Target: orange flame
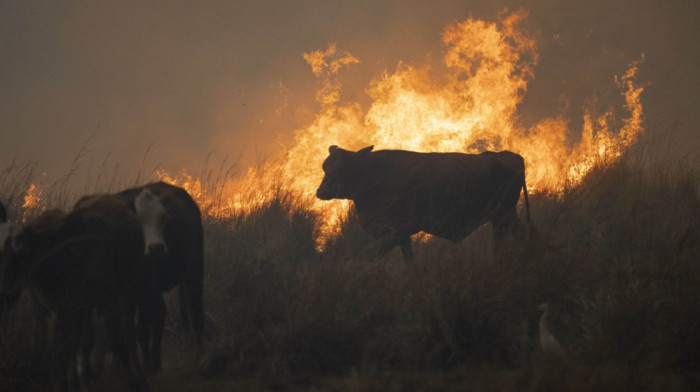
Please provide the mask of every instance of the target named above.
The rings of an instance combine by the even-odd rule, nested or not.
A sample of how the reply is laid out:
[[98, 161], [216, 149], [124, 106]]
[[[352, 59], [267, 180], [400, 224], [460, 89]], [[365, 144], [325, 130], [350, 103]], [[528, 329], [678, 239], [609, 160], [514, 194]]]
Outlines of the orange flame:
[[[598, 160], [617, 158], [643, 131], [643, 109], [640, 99], [643, 88], [636, 81], [639, 66], [645, 57], [631, 64], [628, 70], [615, 81], [626, 101], [624, 108], [628, 114], [617, 131], [611, 129], [615, 116], [613, 110], [597, 115], [592, 108], [586, 108], [579, 143], [569, 140], [568, 120], [564, 118], [545, 118], [528, 129], [518, 123], [517, 105], [522, 102], [538, 61], [537, 44], [517, 25], [528, 15], [524, 10], [504, 15], [496, 23], [472, 19], [447, 27], [441, 39], [446, 49], [444, 61], [448, 73], [435, 78], [428, 67], [418, 68], [400, 63], [394, 73], [385, 73], [372, 82], [366, 91], [374, 101], [365, 113], [358, 103], [340, 104], [341, 83], [337, 79], [338, 71], [360, 61], [349, 53], [339, 52], [333, 43], [326, 50], [303, 54], [314, 74], [322, 80], [322, 86], [317, 93], [317, 100], [321, 105], [318, 115], [307, 127], [296, 131], [294, 145], [283, 154], [280, 161], [249, 172], [245, 178], [227, 186], [218, 196], [219, 201], [201, 200], [201, 204], [210, 216], [222, 217], [257, 206], [269, 197], [270, 185], [281, 183], [306, 199], [327, 225], [321, 229], [321, 238], [330, 235], [349, 207], [348, 201], [322, 202], [314, 198], [315, 191], [323, 176], [321, 166], [329, 146], [335, 144], [350, 149], [358, 149], [374, 143], [376, 149], [395, 148], [419, 151], [456, 151], [474, 153], [486, 150], [510, 150], [525, 156], [528, 188], [540, 191], [557, 191], [578, 183]], [[162, 177], [167, 181], [197, 189], [192, 178], [176, 179]], [[241, 188], [258, 190], [250, 200], [241, 196]]]
[[189, 193], [198, 205], [204, 216], [215, 218], [225, 218], [250, 211], [255, 208], [266, 204], [274, 198], [278, 189], [279, 182], [274, 179], [279, 178], [279, 170], [272, 167], [258, 169], [250, 168], [247, 175], [236, 181], [228, 181], [214, 184], [214, 188], [207, 187], [201, 179], [189, 175], [184, 171], [173, 177], [163, 170], [156, 171], [156, 176], [159, 180], [182, 187]]
[[324, 106], [333, 105], [338, 102], [340, 98], [341, 84], [333, 78], [344, 65], [354, 64], [360, 61], [348, 53], [337, 54], [336, 44], [330, 44], [327, 50], [323, 52], [319, 50], [308, 54], [304, 54], [304, 58], [311, 67], [313, 74], [317, 77], [323, 78], [323, 87], [316, 93], [316, 100]]
[[29, 188], [28, 188], [24, 197], [24, 201], [22, 207], [23, 214], [22, 219], [23, 222], [27, 222], [32, 216], [36, 215], [37, 211], [41, 211], [45, 208], [41, 204], [43, 191], [34, 184], [31, 184]]

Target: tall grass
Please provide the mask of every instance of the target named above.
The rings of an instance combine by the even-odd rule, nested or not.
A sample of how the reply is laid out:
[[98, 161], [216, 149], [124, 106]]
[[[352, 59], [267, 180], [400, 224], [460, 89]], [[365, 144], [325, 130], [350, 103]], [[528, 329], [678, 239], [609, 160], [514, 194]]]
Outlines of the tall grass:
[[[207, 350], [201, 362], [182, 364], [173, 381], [161, 376], [153, 390], [311, 390], [315, 391], [396, 390], [691, 390], [698, 385], [700, 360], [700, 174], [684, 165], [643, 162], [630, 155], [614, 163], [601, 163], [578, 185], [557, 194], [535, 194], [530, 199], [536, 236], [526, 240], [519, 235], [496, 247], [490, 227], [482, 227], [458, 245], [438, 239], [415, 242], [415, 262], [405, 265], [398, 249], [380, 259], [373, 259], [372, 242], [364, 233], [352, 213], [344, 223], [339, 237], [328, 242], [323, 252], [317, 250], [314, 238], [319, 222], [308, 201], [279, 186], [272, 201], [246, 213], [224, 219], [209, 219], [205, 224], [205, 290]], [[566, 351], [566, 358], [553, 360], [539, 349], [537, 304], [550, 303], [550, 328]], [[178, 353], [171, 351], [166, 356], [166, 372], [176, 362]], [[6, 351], [4, 364], [11, 363], [20, 354]], [[165, 347], [178, 344], [171, 336]]]
[[[500, 385], [507, 390], [539, 390], [555, 384], [570, 390], [633, 388], [646, 385], [654, 389], [685, 388], [695, 380], [700, 359], [699, 255], [700, 244], [700, 175], [684, 166], [660, 165], [643, 168], [635, 158], [629, 156], [615, 163], [600, 164], [578, 185], [558, 194], [531, 196], [533, 218], [538, 235], [528, 242], [514, 239], [495, 250], [489, 226], [480, 229], [459, 245], [436, 239], [417, 244], [415, 263], [405, 266], [397, 251], [379, 260], [368, 259], [370, 242], [351, 213], [339, 238], [329, 242], [324, 253], [313, 253], [310, 238], [315, 219], [308, 206], [291, 198], [280, 198], [252, 214], [208, 226], [208, 301], [218, 333], [204, 370], [210, 377], [225, 375], [235, 378], [261, 377], [272, 384], [313, 386], [330, 376], [336, 391], [345, 383], [370, 383], [388, 371], [395, 382], [419, 376], [428, 386], [433, 375], [439, 384], [445, 382], [443, 374], [470, 375], [485, 367], [484, 387]], [[537, 339], [538, 303], [551, 303], [551, 328], [567, 352], [567, 360], [553, 364], [540, 352]]]

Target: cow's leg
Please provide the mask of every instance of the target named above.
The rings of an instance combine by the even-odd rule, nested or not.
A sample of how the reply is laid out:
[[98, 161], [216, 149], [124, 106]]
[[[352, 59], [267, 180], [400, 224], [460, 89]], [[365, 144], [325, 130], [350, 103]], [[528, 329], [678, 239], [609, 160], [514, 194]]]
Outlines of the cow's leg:
[[138, 338], [145, 366], [150, 370], [154, 372], [160, 370], [160, 348], [165, 317], [165, 307], [162, 295], [158, 293], [152, 293], [141, 300], [139, 308], [139, 314], [137, 328]]
[[404, 260], [407, 264], [413, 261], [413, 253], [411, 240], [410, 236], [406, 236], [408, 237], [403, 237], [399, 240], [399, 244], [403, 255]]
[[158, 294], [155, 299], [154, 311], [150, 326], [151, 330], [152, 338], [150, 349], [150, 360], [148, 364], [150, 370], [155, 372], [161, 369], [161, 348], [164, 329], [166, 309], [162, 295]]
[[388, 235], [380, 238], [377, 254], [378, 257], [381, 257], [385, 255], [395, 248], [400, 242], [392, 235]]
[[184, 328], [188, 330], [191, 326], [191, 314], [189, 304], [189, 291], [187, 287], [189, 280], [187, 276], [183, 276], [182, 283], [177, 289], [181, 319]]
[[400, 247], [405, 262], [410, 263], [413, 259], [413, 254], [410, 236], [399, 236], [397, 233], [393, 232], [380, 237], [378, 255], [379, 256], [383, 256], [389, 252], [398, 245]]
[[95, 343], [95, 334], [97, 329], [96, 322], [96, 317], [93, 319], [92, 311], [89, 311], [80, 318], [78, 327], [79, 345], [76, 361], [81, 391], [82, 390], [89, 390], [89, 384], [94, 375], [90, 361], [90, 355], [93, 350]]
[[93, 372], [99, 373], [104, 368], [106, 352], [108, 341], [108, 336], [106, 320], [102, 311], [96, 311], [93, 315], [92, 324], [94, 341], [93, 342], [91, 352], [90, 350], [89, 365]]
[[[50, 326], [50, 323], [53, 316], [49, 309], [43, 306], [35, 306], [35, 316], [33, 320], [33, 328], [36, 330], [45, 330], [48, 322]], [[43, 334], [34, 334], [31, 338], [31, 343], [30, 343], [32, 347], [38, 347], [45, 346], [50, 343], [49, 339], [51, 335]], [[37, 296], [37, 294], [32, 291], [32, 298], [35, 303], [40, 303], [41, 301]]]
[[137, 332], [139, 344], [143, 358], [144, 364], [149, 365], [151, 360], [151, 348], [150, 350], [152, 336], [151, 332], [154, 321], [153, 320], [156, 307], [155, 302], [155, 297], [151, 295], [144, 295], [139, 304], [138, 315]]
[[146, 389], [146, 382], [138, 365], [134, 320], [136, 312], [136, 303], [126, 299], [121, 299], [107, 310], [107, 323], [112, 343], [112, 351], [115, 359], [120, 364], [127, 376], [130, 390], [135, 391]]
[[495, 238], [497, 242], [501, 242], [507, 235], [511, 234], [516, 230], [518, 222], [517, 214], [517, 210], [514, 208], [499, 212], [492, 221], [494, 232]]
[[77, 379], [77, 374], [75, 365], [76, 341], [74, 323], [72, 317], [66, 317], [53, 312], [50, 317], [49, 322], [49, 341], [51, 349], [51, 364], [50, 375], [52, 387], [54, 391], [67, 391], [69, 386], [69, 378]]
[[128, 297], [124, 300], [121, 308], [122, 312], [119, 319], [121, 324], [122, 335], [127, 347], [127, 368], [129, 376], [129, 380], [132, 390], [148, 389], [147, 381], [140, 362], [138, 354], [137, 333], [134, 321], [137, 313], [138, 301], [136, 297]]

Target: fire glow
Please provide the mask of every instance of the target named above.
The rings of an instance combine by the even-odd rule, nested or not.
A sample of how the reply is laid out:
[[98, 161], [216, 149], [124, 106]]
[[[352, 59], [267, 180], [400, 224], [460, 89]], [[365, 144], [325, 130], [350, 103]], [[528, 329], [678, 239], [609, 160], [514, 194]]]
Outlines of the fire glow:
[[[618, 158], [643, 132], [643, 109], [640, 99], [643, 88], [637, 81], [637, 72], [643, 57], [614, 79], [626, 103], [621, 110], [625, 116], [617, 121], [612, 109], [600, 113], [593, 108], [584, 108], [584, 118], [579, 140], [570, 140], [571, 131], [565, 117], [545, 118], [528, 128], [520, 124], [517, 107], [523, 100], [538, 63], [538, 49], [535, 41], [518, 25], [528, 14], [524, 11], [503, 14], [495, 23], [471, 18], [446, 28], [443, 33], [445, 74], [437, 75], [428, 67], [415, 67], [400, 63], [393, 73], [386, 72], [372, 81], [366, 91], [373, 101], [366, 112], [358, 103], [343, 103], [340, 98], [342, 89], [338, 74], [362, 60], [332, 44], [325, 49], [303, 55], [321, 85], [315, 97], [321, 107], [314, 120], [304, 128], [296, 131], [293, 145], [276, 160], [248, 171], [241, 179], [227, 181], [208, 193], [201, 180], [183, 173], [174, 177], [161, 171], [159, 178], [188, 189], [208, 217], [223, 218], [249, 211], [274, 198], [280, 186], [309, 201], [311, 208], [320, 215], [324, 226], [320, 230], [322, 239], [332, 234], [347, 213], [349, 202], [341, 200], [328, 202], [315, 199], [315, 191], [324, 175], [321, 167], [331, 144], [354, 150], [371, 145], [378, 149], [402, 149], [426, 152], [454, 152], [477, 153], [487, 150], [510, 150], [523, 156], [526, 163], [526, 179], [529, 190], [555, 192], [577, 184], [596, 162]], [[622, 124], [619, 129], [611, 129], [615, 123]]]
[[23, 215], [22, 217], [22, 221], [25, 222], [29, 219], [31, 215], [37, 211], [41, 211], [45, 207], [41, 205], [42, 195], [42, 190], [34, 184], [31, 184], [27, 190], [25, 194], [24, 199], [22, 206]]
[[[349, 206], [347, 201], [322, 202], [314, 199], [315, 191], [323, 176], [321, 166], [330, 145], [336, 144], [348, 149], [357, 149], [374, 144], [376, 149], [403, 149], [427, 152], [457, 152], [476, 153], [486, 150], [511, 150], [525, 157], [528, 188], [532, 190], [557, 192], [567, 186], [576, 185], [597, 161], [615, 159], [643, 132], [643, 109], [639, 98], [643, 90], [636, 78], [640, 61], [635, 62], [615, 81], [626, 101], [621, 130], [610, 129], [614, 119], [613, 109], [597, 115], [592, 108], [586, 108], [580, 140], [576, 143], [569, 140], [567, 118], [544, 118], [528, 129], [518, 124], [517, 105], [522, 102], [538, 61], [536, 42], [517, 26], [528, 15], [523, 10], [503, 16], [497, 23], [471, 19], [445, 28], [442, 39], [445, 50], [444, 61], [448, 74], [441, 76], [442, 83], [432, 76], [428, 67], [418, 68], [400, 63], [394, 73], [385, 73], [372, 81], [367, 91], [373, 102], [365, 113], [358, 103], [340, 103], [341, 87], [337, 73], [360, 61], [351, 54], [341, 51], [333, 43], [325, 49], [303, 55], [322, 84], [316, 97], [321, 109], [309, 126], [296, 131], [294, 145], [282, 155], [281, 160], [249, 172], [240, 182], [228, 189], [268, 189], [245, 199], [239, 193], [223, 198], [224, 203], [208, 211], [209, 215], [221, 217], [247, 210], [272, 197], [272, 183], [281, 183], [308, 200], [332, 230], [344, 216]], [[169, 179], [182, 185], [178, 179]]]

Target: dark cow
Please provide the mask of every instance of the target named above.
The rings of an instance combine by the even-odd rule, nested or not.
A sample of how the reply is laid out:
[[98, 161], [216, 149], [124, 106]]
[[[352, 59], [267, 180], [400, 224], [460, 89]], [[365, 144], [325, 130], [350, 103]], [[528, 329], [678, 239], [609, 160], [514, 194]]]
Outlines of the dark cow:
[[[66, 214], [56, 209], [42, 214], [29, 225], [18, 229], [17, 225], [9, 223], [1, 250], [0, 267], [1, 272], [0, 295], [4, 301], [16, 299], [21, 286], [31, 286], [50, 315], [50, 343], [52, 358], [51, 382], [57, 390], [67, 390], [69, 374], [85, 383], [89, 381], [90, 373], [89, 357], [95, 335], [93, 320], [96, 314], [103, 319], [114, 356], [127, 372], [131, 389], [146, 388], [145, 379], [136, 366], [137, 362], [135, 321], [137, 306], [146, 285], [144, 234], [139, 219], [123, 198], [112, 196], [94, 197], [91, 202]], [[81, 375], [77, 374], [78, 367], [82, 369]]]
[[511, 152], [486, 152], [479, 154], [447, 153], [423, 153], [399, 150], [381, 150], [372, 152], [373, 146], [354, 152], [331, 145], [328, 158], [322, 163], [325, 176], [317, 191], [317, 197], [322, 200], [339, 199], [349, 199], [353, 201], [361, 224], [370, 235], [380, 240], [380, 253], [384, 253], [399, 245], [406, 261], [413, 259], [410, 236], [421, 231], [456, 242], [461, 241], [477, 228], [487, 222], [492, 222], [496, 239], [500, 240], [518, 225], [516, 205], [523, 189], [528, 222], [530, 218], [524, 172], [524, 162], [521, 156]]
[[[203, 307], [203, 256], [204, 246], [202, 220], [199, 207], [189, 194], [182, 188], [162, 182], [157, 182], [120, 192], [119, 195], [128, 199], [136, 211], [139, 206], [134, 204], [135, 197], [145, 190], [152, 192], [160, 201], [167, 211], [168, 218], [164, 223], [165, 245], [164, 249], [152, 249], [154, 255], [149, 258], [149, 273], [151, 277], [151, 287], [157, 294], [153, 303], [142, 306], [139, 315], [139, 325], [141, 344], [151, 370], [156, 371], [161, 367], [160, 351], [165, 317], [165, 305], [161, 294], [174, 288], [178, 288], [180, 310], [184, 325], [194, 331], [197, 347], [201, 348], [204, 318]], [[147, 219], [140, 210], [138, 215], [143, 219]]]
[[23, 229], [22, 225], [15, 223], [8, 223], [5, 207], [0, 201], [0, 328], [4, 327], [4, 316], [6, 303], [14, 303], [19, 296], [19, 292], [13, 284], [12, 289], [5, 289], [4, 281], [13, 279], [14, 275], [8, 270], [6, 260], [6, 250], [11, 249], [14, 239]]

